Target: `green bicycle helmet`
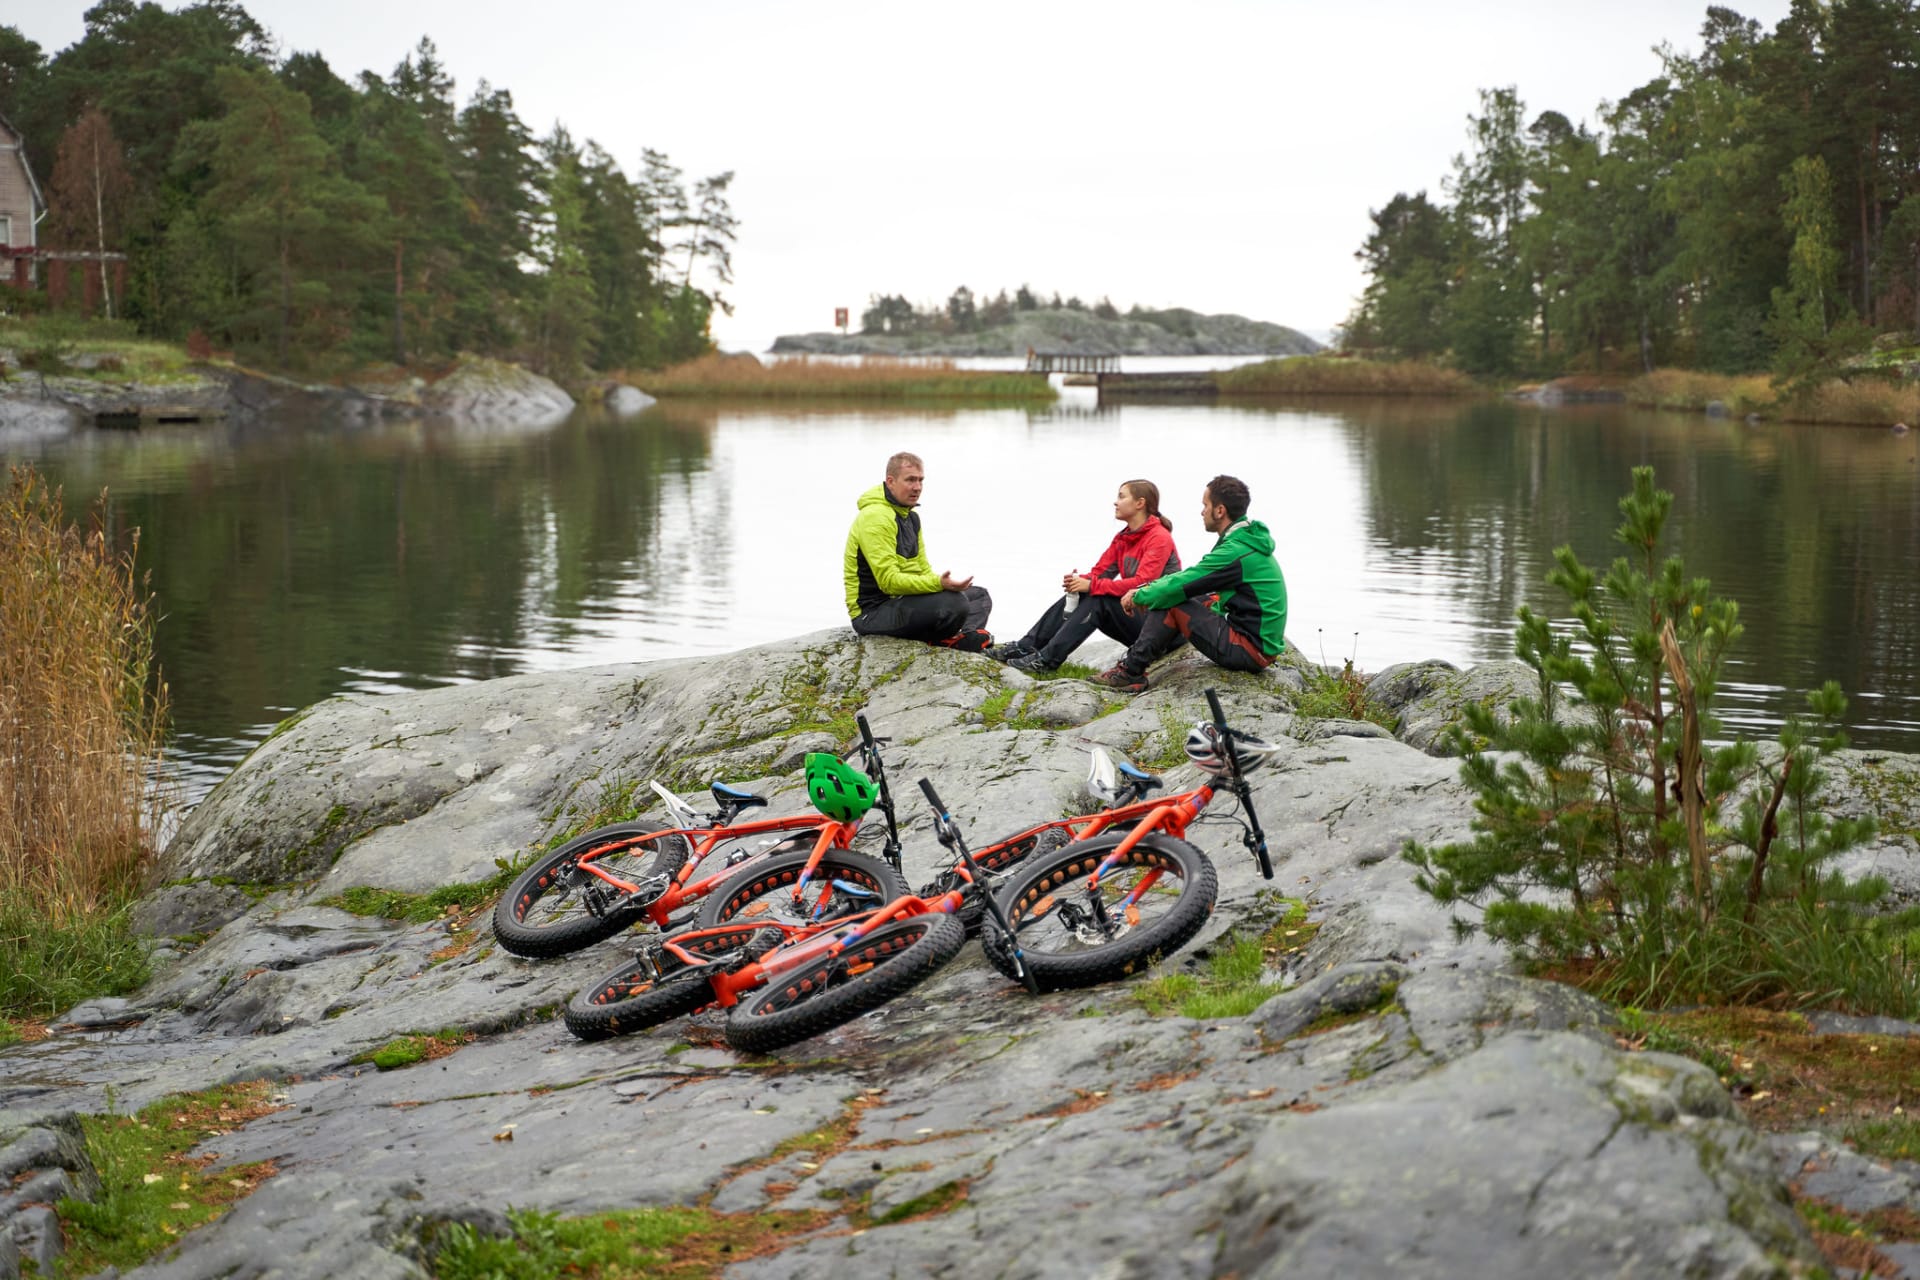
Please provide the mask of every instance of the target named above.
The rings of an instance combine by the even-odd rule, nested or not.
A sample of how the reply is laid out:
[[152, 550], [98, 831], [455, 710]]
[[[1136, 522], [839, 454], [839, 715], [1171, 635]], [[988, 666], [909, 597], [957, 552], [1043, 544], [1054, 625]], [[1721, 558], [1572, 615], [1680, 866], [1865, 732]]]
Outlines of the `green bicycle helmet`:
[[868, 775], [830, 754], [814, 752], [805, 756], [804, 767], [808, 795], [815, 807], [828, 817], [844, 822], [856, 821], [873, 808], [877, 791]]

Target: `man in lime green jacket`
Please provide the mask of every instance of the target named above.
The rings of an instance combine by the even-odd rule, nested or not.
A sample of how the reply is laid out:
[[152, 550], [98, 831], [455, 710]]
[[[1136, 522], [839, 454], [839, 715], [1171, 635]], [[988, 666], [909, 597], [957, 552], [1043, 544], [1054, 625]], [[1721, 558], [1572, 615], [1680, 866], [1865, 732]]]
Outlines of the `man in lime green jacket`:
[[1250, 500], [1247, 485], [1232, 476], [1216, 476], [1203, 492], [1202, 527], [1220, 536], [1212, 550], [1189, 568], [1135, 588], [1122, 598], [1123, 609], [1149, 611], [1139, 637], [1116, 666], [1094, 678], [1100, 683], [1130, 692], [1145, 691], [1147, 666], [1187, 641], [1216, 664], [1235, 671], [1263, 671], [1284, 649], [1288, 602], [1284, 578], [1273, 554], [1275, 542], [1264, 524], [1245, 517]]
[[992, 606], [988, 591], [948, 572], [933, 573], [916, 508], [924, 485], [924, 465], [916, 455], [902, 451], [889, 459], [883, 483], [862, 494], [844, 549], [843, 572], [847, 607], [856, 633], [895, 636], [976, 652], [987, 648], [993, 640], [984, 628]]

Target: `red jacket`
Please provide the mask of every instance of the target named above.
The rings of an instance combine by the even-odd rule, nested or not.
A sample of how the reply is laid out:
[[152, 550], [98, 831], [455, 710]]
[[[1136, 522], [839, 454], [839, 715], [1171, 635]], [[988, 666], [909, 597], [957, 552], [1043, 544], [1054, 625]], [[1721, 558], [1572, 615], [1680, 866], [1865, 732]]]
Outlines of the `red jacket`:
[[1178, 571], [1182, 567], [1170, 532], [1159, 517], [1153, 517], [1136, 530], [1122, 529], [1086, 576], [1090, 579], [1090, 594], [1120, 596], [1167, 573]]

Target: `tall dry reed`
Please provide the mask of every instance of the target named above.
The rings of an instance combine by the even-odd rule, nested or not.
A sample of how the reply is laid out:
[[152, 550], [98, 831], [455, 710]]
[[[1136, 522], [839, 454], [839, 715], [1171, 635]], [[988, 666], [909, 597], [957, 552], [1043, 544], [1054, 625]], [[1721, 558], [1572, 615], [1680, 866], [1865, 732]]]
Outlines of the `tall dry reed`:
[[13, 468], [0, 507], [0, 906], [30, 905], [51, 928], [70, 925], [113, 908], [134, 892], [149, 861], [166, 797], [160, 780], [166, 710], [166, 688], [154, 677], [153, 616], [135, 566], [136, 533], [122, 549], [106, 534], [104, 493], [84, 529], [67, 523], [61, 494], [30, 468]]
[[1482, 393], [1469, 376], [1459, 371], [1417, 361], [1379, 361], [1347, 358], [1288, 357], [1220, 371], [1213, 376], [1222, 394], [1230, 396], [1309, 395], [1473, 395]]
[[913, 361], [867, 357], [856, 362], [796, 358], [763, 363], [750, 357], [710, 355], [652, 374], [619, 375], [621, 379], [660, 397], [684, 396], [778, 398], [829, 397], [902, 399], [1051, 401], [1057, 397], [1044, 376], [1023, 373], [960, 369], [950, 361]]

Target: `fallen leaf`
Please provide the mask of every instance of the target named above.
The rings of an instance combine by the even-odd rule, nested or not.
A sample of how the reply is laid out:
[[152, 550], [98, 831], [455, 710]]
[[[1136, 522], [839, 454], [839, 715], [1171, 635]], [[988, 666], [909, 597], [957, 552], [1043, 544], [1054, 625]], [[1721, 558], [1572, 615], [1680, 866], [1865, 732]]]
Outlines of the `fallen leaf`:
[[164, 1180], [163, 1175], [153, 1174], [150, 1173], [143, 1176], [143, 1183], [147, 1185], [158, 1183]]
[[168, 1207], [172, 1210], [181, 1211], [189, 1210], [193, 1206], [188, 1202], [180, 1201], [171, 1203]]

